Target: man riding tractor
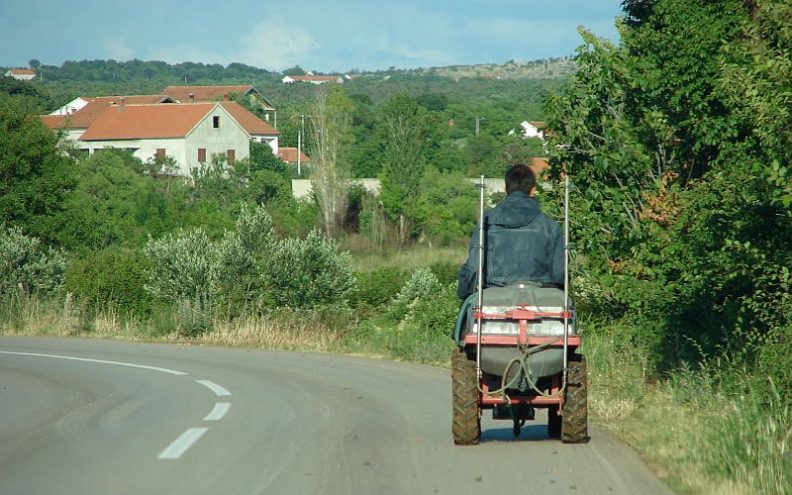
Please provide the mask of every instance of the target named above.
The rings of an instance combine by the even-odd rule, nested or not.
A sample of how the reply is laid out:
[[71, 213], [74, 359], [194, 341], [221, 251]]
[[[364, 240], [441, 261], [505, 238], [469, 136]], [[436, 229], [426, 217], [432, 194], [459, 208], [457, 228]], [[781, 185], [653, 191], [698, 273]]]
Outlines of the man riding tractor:
[[548, 408], [548, 435], [570, 443], [587, 441], [587, 409], [585, 360], [577, 351], [581, 339], [575, 332], [568, 292], [568, 246], [558, 224], [542, 212], [536, 199], [536, 177], [529, 167], [519, 164], [511, 167], [505, 175], [506, 199], [485, 215], [482, 179], [479, 225], [470, 242], [468, 258], [459, 271], [458, 295], [463, 301], [453, 336], [457, 346], [452, 356], [453, 436], [456, 444], [476, 444], [481, 436], [480, 419], [482, 409], [493, 409], [493, 419], [512, 419], [516, 436], [525, 421], [534, 419], [534, 408]]

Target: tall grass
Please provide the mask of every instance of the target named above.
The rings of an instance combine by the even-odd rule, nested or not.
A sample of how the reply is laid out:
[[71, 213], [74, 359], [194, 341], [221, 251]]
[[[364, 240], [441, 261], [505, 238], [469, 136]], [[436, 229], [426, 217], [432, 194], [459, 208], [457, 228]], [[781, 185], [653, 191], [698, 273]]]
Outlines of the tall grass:
[[208, 322], [206, 332], [186, 333], [178, 329], [185, 324], [179, 320], [185, 318], [183, 311], [178, 308], [160, 308], [149, 317], [137, 318], [123, 315], [111, 305], [94, 311], [87, 310], [85, 304], [76, 304], [71, 296], [67, 295], [62, 299], [49, 299], [25, 296], [6, 299], [0, 302], [0, 335], [102, 338], [108, 339], [141, 340], [156, 342], [178, 342], [310, 352], [328, 352], [341, 350], [341, 332], [338, 324], [332, 324], [332, 318], [314, 311], [305, 311], [299, 316], [284, 312], [269, 316], [251, 315], [235, 319], [215, 317]]
[[770, 378], [754, 375], [750, 369], [728, 361], [709, 362], [697, 369], [682, 369], [659, 379], [652, 379], [645, 368], [649, 356], [639, 347], [632, 346], [624, 337], [626, 329], [615, 326], [593, 329], [586, 333], [585, 352], [590, 364], [590, 413], [593, 419], [634, 445], [671, 487], [682, 493], [697, 493], [721, 495], [792, 494], [792, 459], [789, 454], [792, 429], [789, 405], [783, 401], [777, 384], [761, 383]]

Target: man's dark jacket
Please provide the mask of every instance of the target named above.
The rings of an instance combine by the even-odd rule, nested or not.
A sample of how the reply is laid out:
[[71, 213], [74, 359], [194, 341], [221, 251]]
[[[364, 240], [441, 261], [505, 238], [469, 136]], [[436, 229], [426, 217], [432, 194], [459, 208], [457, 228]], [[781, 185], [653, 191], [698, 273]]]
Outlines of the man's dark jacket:
[[[503, 202], [485, 215], [484, 228], [486, 241], [484, 270], [485, 274], [485, 287], [494, 286], [503, 286], [517, 282], [535, 282], [543, 285], [563, 287], [564, 277], [564, 244], [561, 230], [556, 222], [541, 212], [538, 201], [521, 191], [515, 191], [508, 195]], [[478, 263], [478, 228], [476, 228], [469, 245], [468, 259], [460, 269], [458, 283], [458, 295], [462, 300], [476, 291]]]

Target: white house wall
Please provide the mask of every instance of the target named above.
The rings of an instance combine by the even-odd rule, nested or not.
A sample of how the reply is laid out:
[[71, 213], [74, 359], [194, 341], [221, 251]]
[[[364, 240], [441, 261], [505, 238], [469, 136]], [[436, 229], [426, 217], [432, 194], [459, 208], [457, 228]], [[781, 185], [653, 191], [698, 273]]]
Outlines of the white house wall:
[[279, 143], [278, 136], [264, 135], [252, 135], [251, 138], [253, 140], [260, 143], [265, 143], [269, 145], [272, 149], [274, 155], [278, 156], [279, 147]]
[[[190, 168], [201, 168], [198, 159], [198, 148], [206, 148], [206, 160], [210, 163], [212, 154], [220, 154], [226, 156], [227, 150], [231, 149], [235, 150], [235, 160], [249, 159], [250, 149], [250, 138], [244, 130], [220, 105], [216, 105], [213, 111], [197, 125], [187, 137], [185, 146], [186, 156], [184, 160], [180, 162], [186, 164], [186, 171], [188, 176]], [[220, 116], [220, 125], [216, 130], [213, 126], [213, 116]]]
[[88, 104], [88, 102], [82, 98], [78, 97], [70, 102], [51, 113], [48, 115], [70, 115], [80, 110]]
[[116, 140], [79, 142], [80, 149], [88, 149], [90, 154], [94, 154], [96, 151], [109, 148], [122, 149], [135, 149], [133, 155], [144, 162], [154, 158], [158, 149], [165, 149], [166, 155], [173, 158], [177, 162], [178, 168], [175, 172], [181, 175], [189, 176], [189, 170], [182, 165], [185, 163], [186, 156], [185, 151], [186, 147], [184, 138], [174, 138], [170, 139]]

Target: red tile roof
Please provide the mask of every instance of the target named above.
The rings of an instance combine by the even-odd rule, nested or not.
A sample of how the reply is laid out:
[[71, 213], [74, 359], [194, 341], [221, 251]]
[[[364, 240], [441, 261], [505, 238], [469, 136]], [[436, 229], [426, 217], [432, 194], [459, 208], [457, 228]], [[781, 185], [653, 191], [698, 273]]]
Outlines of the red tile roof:
[[[278, 156], [284, 161], [290, 163], [297, 163], [297, 147], [279, 147], [278, 152]], [[311, 158], [301, 151], [300, 156], [300, 161], [303, 163], [309, 162]]]
[[276, 136], [280, 133], [257, 116], [242, 106], [235, 102], [229, 101], [224, 101], [219, 103], [245, 130], [249, 135], [265, 135]]
[[35, 75], [35, 71], [31, 69], [21, 68], [13, 68], [9, 70], [11, 74], [20, 75]]
[[198, 103], [175, 105], [168, 104], [142, 105], [122, 105], [107, 107], [79, 139], [83, 141], [172, 138], [180, 138], [185, 136], [204, 118], [211, 112], [215, 105], [211, 103]]
[[170, 86], [164, 89], [163, 93], [183, 103], [188, 103], [191, 101], [190, 97], [191, 93], [194, 97], [193, 101], [216, 101], [223, 100], [225, 95], [230, 95], [234, 93], [246, 95], [252, 92], [258, 94], [258, 92], [252, 85], [237, 85], [235, 86]]
[[72, 115], [67, 127], [75, 129], [86, 129], [102, 114], [107, 107], [114, 105], [152, 104], [173, 101], [170, 97], [163, 95], [133, 95], [129, 96], [113, 96], [91, 97], [81, 97], [88, 102], [85, 106]]
[[68, 117], [63, 115], [40, 115], [39, 117], [42, 122], [51, 130], [59, 129], [67, 127], [68, 122], [66, 121]]
[[534, 173], [536, 177], [540, 177], [545, 171], [549, 171], [550, 165], [548, 159], [544, 157], [536, 157], [531, 159], [530, 167]]

